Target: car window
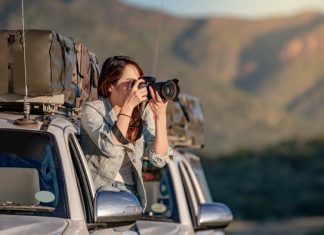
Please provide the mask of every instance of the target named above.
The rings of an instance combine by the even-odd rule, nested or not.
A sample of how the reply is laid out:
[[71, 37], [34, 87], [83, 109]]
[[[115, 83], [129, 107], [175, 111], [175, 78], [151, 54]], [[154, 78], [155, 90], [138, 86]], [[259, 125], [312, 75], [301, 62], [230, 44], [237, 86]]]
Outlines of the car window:
[[147, 197], [147, 206], [144, 212], [142, 219], [157, 220], [162, 220], [175, 222], [179, 222], [178, 209], [175, 196], [174, 187], [171, 178], [170, 172], [167, 166], [160, 168], [153, 166], [150, 162], [145, 160], [143, 163], [143, 169], [142, 173]]
[[66, 218], [69, 216], [67, 212], [66, 205], [65, 185], [63, 181], [63, 176], [58, 148], [54, 138], [51, 134], [44, 132], [13, 130], [0, 130], [0, 200], [0, 213], [8, 213], [43, 216], [58, 217]]

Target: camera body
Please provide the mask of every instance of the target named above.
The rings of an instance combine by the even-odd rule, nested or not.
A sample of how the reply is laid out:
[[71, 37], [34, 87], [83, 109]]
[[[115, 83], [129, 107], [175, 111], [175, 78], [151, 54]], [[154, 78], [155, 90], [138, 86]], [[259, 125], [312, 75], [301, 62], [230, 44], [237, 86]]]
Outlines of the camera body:
[[144, 80], [144, 82], [141, 82], [138, 87], [139, 89], [145, 87], [147, 88], [148, 95], [148, 99], [152, 98], [148, 89], [150, 86], [153, 90], [158, 92], [162, 99], [169, 101], [173, 101], [175, 102], [179, 101], [179, 97], [180, 89], [179, 84], [178, 86], [179, 80], [177, 79], [173, 79], [165, 81], [160, 82], [156, 82], [156, 78], [151, 76], [143, 76], [139, 78]]

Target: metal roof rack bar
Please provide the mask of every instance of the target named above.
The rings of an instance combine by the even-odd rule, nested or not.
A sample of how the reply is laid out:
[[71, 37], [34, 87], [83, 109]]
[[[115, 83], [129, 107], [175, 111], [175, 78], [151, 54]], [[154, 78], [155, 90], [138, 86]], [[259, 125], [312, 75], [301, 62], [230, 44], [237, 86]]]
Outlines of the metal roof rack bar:
[[[64, 95], [60, 94], [59, 95], [49, 96], [40, 96], [36, 97], [28, 98], [28, 102], [30, 105], [30, 114], [43, 114], [58, 113], [65, 114], [68, 112], [68, 108], [64, 106]], [[24, 104], [25, 100], [20, 97], [16, 95], [17, 96], [10, 96], [4, 97], [2, 96], [0, 100], [0, 111], [19, 112], [24, 112]]]
[[[28, 102], [33, 103], [51, 103], [61, 105], [65, 104], [64, 103], [64, 94], [57, 94], [59, 95], [45, 96], [40, 96], [32, 97], [28, 97]], [[9, 103], [16, 102], [24, 102], [25, 100], [25, 98], [21, 95], [11, 94], [7, 94], [5, 95], [0, 95], [0, 102], [4, 103], [7, 102], [11, 102]]]

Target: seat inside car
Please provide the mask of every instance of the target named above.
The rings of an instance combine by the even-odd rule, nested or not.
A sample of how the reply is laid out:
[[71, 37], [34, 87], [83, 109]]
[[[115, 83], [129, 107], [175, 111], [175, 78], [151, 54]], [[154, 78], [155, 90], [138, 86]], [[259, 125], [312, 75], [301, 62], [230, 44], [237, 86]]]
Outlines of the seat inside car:
[[30, 205], [33, 204], [39, 204], [38, 200], [35, 198], [35, 194], [40, 191], [39, 178], [37, 169], [33, 168], [4, 167], [0, 167], [0, 202], [10, 202], [26, 204]]

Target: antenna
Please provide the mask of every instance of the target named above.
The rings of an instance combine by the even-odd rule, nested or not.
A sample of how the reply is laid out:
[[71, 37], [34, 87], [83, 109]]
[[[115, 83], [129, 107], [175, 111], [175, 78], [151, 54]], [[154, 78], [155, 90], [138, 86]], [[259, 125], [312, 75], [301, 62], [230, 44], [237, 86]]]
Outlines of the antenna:
[[158, 59], [160, 44], [160, 37], [162, 28], [163, 14], [163, 0], [161, 0], [160, 11], [160, 18], [158, 30], [157, 35], [155, 49], [154, 61], [153, 68], [153, 76], [157, 75], [156, 74], [156, 71]]
[[23, 43], [23, 48], [24, 64], [24, 71], [25, 87], [25, 99], [28, 99], [28, 93], [27, 80], [27, 76], [26, 59], [26, 50], [25, 33], [25, 28], [24, 11], [24, 0], [21, 0], [22, 10], [22, 29], [23, 33], [22, 31]]
[[32, 119], [29, 117], [30, 111], [30, 105], [28, 96], [27, 79], [26, 52], [25, 32], [24, 15], [24, 0], [21, 0], [22, 16], [22, 30], [23, 46], [24, 66], [24, 73], [25, 89], [24, 106], [24, 110], [25, 116], [22, 118], [15, 120], [15, 124], [17, 125], [33, 127], [37, 124], [37, 121]]

